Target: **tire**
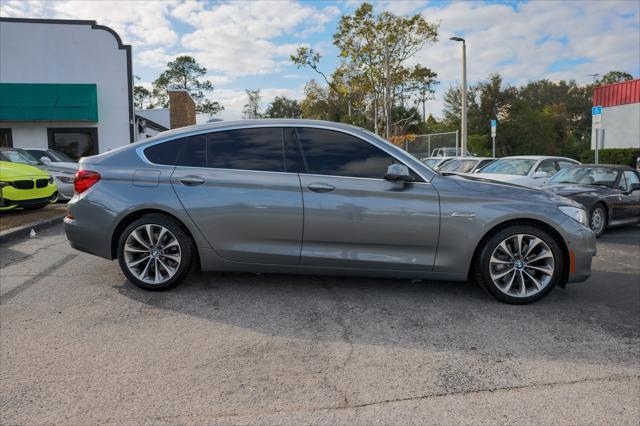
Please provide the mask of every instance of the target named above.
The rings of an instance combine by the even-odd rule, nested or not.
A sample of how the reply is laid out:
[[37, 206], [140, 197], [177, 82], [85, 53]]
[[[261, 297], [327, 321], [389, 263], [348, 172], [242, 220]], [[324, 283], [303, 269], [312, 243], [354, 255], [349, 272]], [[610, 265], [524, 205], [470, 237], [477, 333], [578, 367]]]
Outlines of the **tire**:
[[[607, 226], [608, 222], [608, 216], [606, 207], [601, 203], [596, 203], [592, 208], [589, 215], [589, 223], [590, 227], [595, 234], [597, 238], [601, 236], [604, 232]], [[596, 222], [594, 227], [594, 221]]]
[[117, 251], [119, 263], [122, 271], [131, 283], [142, 289], [156, 291], [168, 290], [178, 285], [186, 276], [190, 270], [195, 250], [194, 242], [180, 223], [169, 217], [161, 214], [148, 214], [141, 217], [126, 227], [119, 237]]
[[[561, 249], [557, 241], [544, 229], [531, 225], [522, 224], [510, 226], [497, 231], [484, 244], [475, 260], [475, 269], [478, 283], [497, 299], [503, 302], [511, 304], [527, 304], [539, 300], [549, 293], [555, 285], [559, 284], [564, 278], [564, 261]], [[518, 241], [521, 248], [517, 250]]]

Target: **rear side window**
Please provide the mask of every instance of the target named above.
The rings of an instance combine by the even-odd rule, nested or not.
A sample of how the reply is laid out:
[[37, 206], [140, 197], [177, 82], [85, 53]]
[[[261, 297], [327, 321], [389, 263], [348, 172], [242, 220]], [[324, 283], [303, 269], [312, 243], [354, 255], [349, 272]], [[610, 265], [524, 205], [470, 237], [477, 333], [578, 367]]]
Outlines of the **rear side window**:
[[206, 135], [195, 135], [165, 142], [154, 145], [145, 149], [144, 154], [147, 159], [154, 164], [175, 166], [173, 165], [196, 167], [206, 167]]
[[393, 157], [371, 144], [359, 138], [344, 133], [322, 129], [306, 128], [297, 128], [297, 134], [304, 156], [308, 172], [314, 174], [381, 179], [385, 176], [388, 166], [397, 162]]
[[263, 171], [285, 172], [283, 145], [283, 128], [252, 128], [215, 132], [209, 134], [207, 144], [207, 167], [218, 168]]

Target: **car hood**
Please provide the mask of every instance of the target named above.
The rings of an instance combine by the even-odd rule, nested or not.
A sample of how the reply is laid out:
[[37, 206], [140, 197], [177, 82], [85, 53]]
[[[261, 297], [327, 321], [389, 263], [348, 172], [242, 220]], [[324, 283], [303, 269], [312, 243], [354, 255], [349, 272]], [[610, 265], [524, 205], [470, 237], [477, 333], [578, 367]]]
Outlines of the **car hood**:
[[0, 161], [0, 180], [9, 180], [21, 177], [29, 176], [38, 177], [48, 177], [48, 174], [37, 168], [26, 164]]
[[558, 195], [565, 196], [571, 196], [581, 194], [597, 193], [600, 194], [612, 192], [612, 189], [607, 187], [601, 186], [586, 185], [574, 184], [570, 184], [553, 184], [548, 186], [544, 188], [544, 190]]
[[[569, 205], [579, 207], [579, 203], [558, 194], [508, 182], [503, 182], [478, 176], [480, 174], [458, 174], [448, 176], [453, 179], [460, 185], [467, 189], [480, 193], [490, 194], [498, 199], [521, 200], [525, 199], [530, 200], [535, 200], [546, 203], [552, 203], [558, 205]], [[492, 174], [484, 174], [490, 176], [495, 176]]]

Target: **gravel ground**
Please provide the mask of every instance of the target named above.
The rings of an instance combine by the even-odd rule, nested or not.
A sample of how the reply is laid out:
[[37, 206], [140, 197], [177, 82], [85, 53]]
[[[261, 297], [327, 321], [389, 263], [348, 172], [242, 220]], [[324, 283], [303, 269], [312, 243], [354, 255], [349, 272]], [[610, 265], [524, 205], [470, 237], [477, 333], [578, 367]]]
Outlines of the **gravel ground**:
[[539, 424], [639, 424], [640, 401], [640, 227], [609, 232], [599, 240], [593, 276], [585, 283], [555, 289], [548, 297], [531, 306], [508, 306], [492, 300], [473, 283], [417, 282], [381, 279], [197, 273], [172, 292], [142, 292], [127, 282], [115, 263], [71, 250], [60, 225], [41, 233], [38, 238], [0, 247], [0, 423], [5, 424], [392, 424], [454, 423], [475, 424], [516, 423]]

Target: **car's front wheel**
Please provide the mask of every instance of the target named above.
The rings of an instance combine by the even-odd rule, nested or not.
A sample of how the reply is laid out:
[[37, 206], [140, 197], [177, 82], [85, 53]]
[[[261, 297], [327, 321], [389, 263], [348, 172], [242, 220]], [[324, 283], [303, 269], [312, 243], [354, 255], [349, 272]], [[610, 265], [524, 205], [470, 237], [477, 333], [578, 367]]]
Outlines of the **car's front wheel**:
[[605, 206], [599, 203], [592, 208], [590, 215], [590, 227], [597, 237], [601, 236], [606, 228], [607, 224], [607, 214]]
[[138, 287], [148, 290], [166, 290], [176, 286], [184, 279], [190, 268], [194, 251], [192, 239], [179, 223], [169, 217], [159, 214], [149, 214], [143, 216], [126, 227], [119, 238], [118, 247], [118, 261], [123, 272], [129, 281]]
[[564, 265], [560, 247], [553, 237], [545, 230], [531, 225], [514, 225], [503, 229], [497, 232], [486, 241], [476, 260], [476, 270], [479, 283], [495, 297], [504, 302], [514, 304], [524, 304], [536, 301], [548, 294], [555, 285], [562, 279]]

